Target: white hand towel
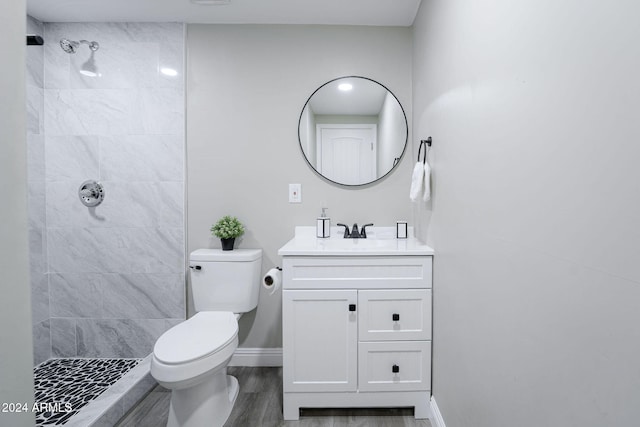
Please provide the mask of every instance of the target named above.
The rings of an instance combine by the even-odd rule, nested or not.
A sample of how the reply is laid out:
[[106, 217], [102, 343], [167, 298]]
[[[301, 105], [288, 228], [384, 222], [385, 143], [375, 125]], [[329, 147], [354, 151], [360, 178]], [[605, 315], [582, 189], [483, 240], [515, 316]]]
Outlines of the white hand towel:
[[423, 164], [419, 160], [415, 166], [412, 175], [410, 193], [410, 197], [411, 201], [416, 201], [420, 196], [423, 190], [424, 180], [424, 175], [425, 169]]
[[424, 172], [423, 179], [424, 183], [423, 186], [423, 201], [426, 202], [430, 200], [431, 193], [430, 188], [430, 179], [431, 169], [428, 163], [429, 162], [425, 162], [423, 166], [424, 166]]

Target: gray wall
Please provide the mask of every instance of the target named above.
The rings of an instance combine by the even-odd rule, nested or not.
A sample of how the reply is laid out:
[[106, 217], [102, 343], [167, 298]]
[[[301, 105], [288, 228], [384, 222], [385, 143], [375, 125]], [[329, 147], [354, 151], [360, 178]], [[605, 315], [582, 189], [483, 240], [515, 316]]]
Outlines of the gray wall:
[[[247, 225], [247, 232], [237, 246], [264, 248], [263, 271], [281, 263], [276, 250], [292, 237], [295, 225], [314, 225], [322, 204], [326, 203], [332, 222], [394, 224], [396, 220], [409, 218], [411, 209], [408, 193], [412, 159], [404, 158], [396, 171], [378, 184], [358, 189], [346, 189], [326, 182], [311, 170], [302, 156], [297, 137], [298, 120], [302, 107], [312, 92], [327, 81], [340, 76], [359, 75], [377, 80], [393, 91], [411, 118], [411, 34], [409, 28], [305, 26], [189, 25], [187, 32], [187, 78], [188, 250], [220, 246], [219, 240], [210, 237], [209, 227], [224, 214], [235, 215]], [[281, 347], [280, 293], [271, 296], [262, 291], [257, 310], [241, 319], [241, 347]], [[288, 204], [288, 183], [302, 183], [302, 204]]]
[[[33, 402], [32, 351], [28, 257], [26, 159], [27, 155], [25, 107], [26, 103], [25, 68], [26, 57], [25, 48], [25, 0], [0, 3], [0, 37], [3, 41], [2, 50], [3, 65], [0, 69], [0, 120], [0, 205], [0, 269], [0, 291], [2, 295], [0, 299], [0, 402]], [[1, 425], [34, 426], [34, 413], [1, 413], [0, 420]]]
[[[434, 395], [448, 427], [607, 426], [612, 427], [637, 425], [640, 417], [640, 338], [639, 187], [640, 129], [638, 125], [640, 52], [637, 2], [562, 1], [472, 2], [460, 0], [423, 0], [414, 29], [414, 134], [432, 135], [435, 188], [429, 240], [437, 250], [434, 269]], [[427, 226], [429, 209], [423, 210], [422, 226]]]
[[395, 158], [399, 157], [402, 153], [407, 135], [405, 131], [406, 124], [405, 117], [398, 105], [396, 100], [391, 94], [387, 92], [386, 96], [379, 115], [377, 165], [377, 173], [380, 175], [389, 171], [393, 167]]
[[[185, 317], [184, 250], [184, 34], [183, 24], [85, 24], [47, 23], [44, 27], [44, 171], [40, 172], [46, 188], [46, 258], [49, 307], [50, 315], [51, 357], [143, 357], [150, 353], [158, 335]], [[95, 40], [101, 44], [94, 57], [101, 76], [94, 78], [81, 76], [78, 69], [89, 57], [89, 48], [83, 44], [75, 55], [66, 54], [58, 45], [60, 38]], [[95, 209], [85, 208], [78, 199], [78, 186], [87, 179], [99, 180], [105, 187], [105, 201]], [[165, 66], [175, 69], [179, 76], [169, 78], [158, 71]]]

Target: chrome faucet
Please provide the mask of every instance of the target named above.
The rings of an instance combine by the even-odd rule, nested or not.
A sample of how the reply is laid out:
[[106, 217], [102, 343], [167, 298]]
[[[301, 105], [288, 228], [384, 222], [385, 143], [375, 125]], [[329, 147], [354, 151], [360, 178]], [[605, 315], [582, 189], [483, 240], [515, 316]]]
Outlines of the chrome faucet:
[[354, 223], [351, 232], [349, 231], [349, 227], [345, 224], [338, 223], [337, 226], [342, 226], [346, 229], [344, 233], [343, 238], [367, 238], [366, 231], [366, 227], [370, 226], [374, 225], [371, 223], [363, 225], [361, 230], [359, 232], [357, 223]]

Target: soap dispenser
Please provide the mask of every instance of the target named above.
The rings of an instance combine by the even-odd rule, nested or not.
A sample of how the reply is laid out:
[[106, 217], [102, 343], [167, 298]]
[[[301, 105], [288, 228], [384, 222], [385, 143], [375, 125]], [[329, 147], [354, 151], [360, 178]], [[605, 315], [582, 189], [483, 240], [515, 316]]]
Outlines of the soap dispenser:
[[321, 216], [317, 218], [316, 235], [317, 238], [330, 238], [330, 218], [326, 216], [325, 210], [328, 208], [322, 207], [322, 211]]

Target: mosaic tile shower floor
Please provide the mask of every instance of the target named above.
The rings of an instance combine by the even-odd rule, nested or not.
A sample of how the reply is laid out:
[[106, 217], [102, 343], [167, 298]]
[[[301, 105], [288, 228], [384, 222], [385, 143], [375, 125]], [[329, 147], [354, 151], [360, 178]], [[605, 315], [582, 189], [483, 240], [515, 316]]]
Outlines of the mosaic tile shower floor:
[[35, 396], [35, 402], [39, 405], [47, 406], [41, 411], [36, 412], [36, 426], [41, 427], [59, 425], [63, 425], [82, 408], [105, 391], [126, 374], [130, 370], [142, 361], [142, 359], [51, 359], [34, 368]]

